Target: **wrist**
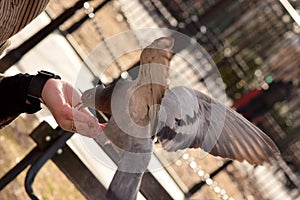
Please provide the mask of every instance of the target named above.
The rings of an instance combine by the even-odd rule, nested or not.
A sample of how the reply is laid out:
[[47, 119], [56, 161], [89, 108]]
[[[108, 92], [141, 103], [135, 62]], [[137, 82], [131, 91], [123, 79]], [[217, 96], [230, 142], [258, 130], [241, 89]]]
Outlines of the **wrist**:
[[54, 79], [60, 79], [60, 77], [50, 72], [45, 71], [41, 70], [43, 71], [39, 71], [38, 74], [33, 77], [30, 82], [28, 87], [27, 94], [27, 102], [28, 102], [34, 107], [39, 107], [40, 109], [40, 103], [43, 103], [42, 96], [42, 92], [45, 85], [48, 80], [53, 78]]
[[28, 99], [31, 102], [33, 100], [41, 103], [42, 101], [42, 91], [44, 86], [48, 80], [52, 78], [56, 79], [60, 79], [60, 77], [50, 72], [45, 71], [41, 70], [43, 71], [39, 71], [37, 75], [34, 76], [29, 84], [28, 89], [27, 95]]

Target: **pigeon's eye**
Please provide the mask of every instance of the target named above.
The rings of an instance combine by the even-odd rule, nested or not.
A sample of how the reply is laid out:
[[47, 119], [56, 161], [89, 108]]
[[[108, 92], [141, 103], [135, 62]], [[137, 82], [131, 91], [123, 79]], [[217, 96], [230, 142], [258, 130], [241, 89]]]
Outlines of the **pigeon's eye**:
[[185, 123], [183, 119], [181, 119], [175, 118], [175, 124], [178, 126], [183, 126]]

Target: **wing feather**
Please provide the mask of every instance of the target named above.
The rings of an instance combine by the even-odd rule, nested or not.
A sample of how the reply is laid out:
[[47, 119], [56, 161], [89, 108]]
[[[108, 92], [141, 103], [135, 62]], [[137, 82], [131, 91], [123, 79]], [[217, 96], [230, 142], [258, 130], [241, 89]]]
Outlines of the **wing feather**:
[[[279, 150], [271, 139], [262, 131], [242, 116], [233, 110], [214, 100], [208, 96], [198, 91], [190, 89], [186, 87], [181, 86], [170, 89], [166, 92], [162, 101], [160, 110], [158, 114], [159, 124], [162, 124], [157, 133], [157, 137], [161, 141], [164, 148], [169, 151], [174, 151], [187, 148], [197, 148], [199, 147], [213, 155], [236, 160], [241, 161], [245, 160], [252, 164], [263, 164], [263, 162], [271, 162], [279, 154]], [[180, 120], [181, 124], [176, 123]]]

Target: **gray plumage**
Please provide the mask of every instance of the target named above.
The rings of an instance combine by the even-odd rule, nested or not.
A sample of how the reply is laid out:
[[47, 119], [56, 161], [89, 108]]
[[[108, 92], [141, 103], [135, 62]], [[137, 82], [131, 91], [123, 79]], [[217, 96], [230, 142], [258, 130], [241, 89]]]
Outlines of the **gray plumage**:
[[240, 161], [245, 160], [252, 164], [261, 164], [276, 159], [279, 151], [274, 143], [267, 135], [236, 112], [204, 94], [193, 89], [181, 86], [170, 89], [167, 88], [167, 81], [169, 65], [172, 55], [171, 49], [174, 43], [173, 39], [164, 37], [156, 40], [142, 51], [141, 58], [141, 65], [137, 79], [132, 81], [121, 80], [107, 88], [98, 86], [83, 93], [82, 100], [84, 105], [98, 109], [112, 115], [104, 132], [106, 136], [116, 147], [120, 153], [121, 158], [118, 164], [118, 169], [110, 185], [107, 195], [109, 199], [135, 199], [137, 194], [142, 176], [150, 161], [153, 145], [152, 138], [156, 136], [167, 151], [176, 151], [182, 149], [199, 147], [213, 155]]
[[275, 160], [279, 152], [276, 146], [270, 138], [258, 128], [236, 112], [204, 94], [190, 88], [180, 86], [167, 91], [162, 100], [161, 107], [159, 113], [157, 136], [163, 147], [169, 151], [176, 151], [180, 149], [193, 148], [199, 147], [205, 151], [213, 155], [236, 160], [241, 161], [245, 160], [252, 164], [261, 164]]

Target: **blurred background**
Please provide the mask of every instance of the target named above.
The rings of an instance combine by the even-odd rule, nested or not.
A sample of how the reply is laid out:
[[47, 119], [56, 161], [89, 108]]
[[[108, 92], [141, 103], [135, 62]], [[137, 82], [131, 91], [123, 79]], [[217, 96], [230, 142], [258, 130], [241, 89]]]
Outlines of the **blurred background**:
[[[89, 1], [63, 0], [52, 0], [42, 14], [32, 23], [12, 39], [12, 45], [2, 57], [0, 61], [0, 71], [10, 75], [19, 72], [35, 73], [41, 69], [52, 71], [61, 75], [63, 79], [73, 82], [82, 92], [100, 81], [108, 83], [119, 77], [123, 73], [137, 65], [139, 60], [140, 50], [132, 51], [118, 57], [120, 49], [138, 49], [145, 39], [156, 39], [161, 33], [150, 31], [144, 34], [131, 35], [120, 43], [104, 42], [125, 31], [143, 28], [168, 28], [182, 33], [196, 40], [212, 58], [221, 76], [222, 80], [214, 73], [215, 67], [212, 61], [202, 52], [195, 50], [192, 46], [182, 49], [179, 56], [172, 59], [171, 67], [175, 65], [174, 73], [171, 73], [171, 81], [180, 84], [178, 74], [194, 88], [205, 92], [221, 100], [225, 95], [227, 100], [225, 104], [238, 111], [272, 138], [280, 150], [282, 160], [271, 166], [251, 166], [247, 163], [231, 162], [208, 155], [204, 158], [200, 157], [200, 150], [194, 149], [174, 154], [163, 153], [157, 146], [156, 156], [161, 163], [168, 162], [163, 171], [169, 178], [165, 180], [159, 180], [161, 187], [167, 191], [173, 199], [244, 199], [249, 200], [300, 199], [300, 92], [299, 88], [300, 66], [300, 1], [294, 0], [176, 0], [172, 1], [162, 0], [112, 0], [108, 1], [98, 0]], [[13, 124], [0, 131], [0, 175], [2, 176], [21, 160], [36, 145], [28, 135], [44, 120], [56, 126], [48, 111], [42, 111], [35, 115], [21, 115]], [[76, 187], [50, 160], [41, 170], [34, 183], [37, 195], [42, 199], [87, 199]], [[0, 199], [29, 199], [25, 192], [23, 185], [26, 170], [0, 192]], [[202, 64], [201, 71], [196, 71], [192, 66], [191, 59]], [[73, 136], [69, 144], [76, 153], [76, 136]], [[78, 73], [84, 74], [84, 81], [78, 79]], [[100, 78], [99, 72], [106, 69]], [[177, 185], [168, 189], [168, 185]], [[150, 197], [141, 195], [141, 199]], [[213, 90], [207, 88], [208, 83]], [[107, 183], [100, 181], [107, 187]]]

